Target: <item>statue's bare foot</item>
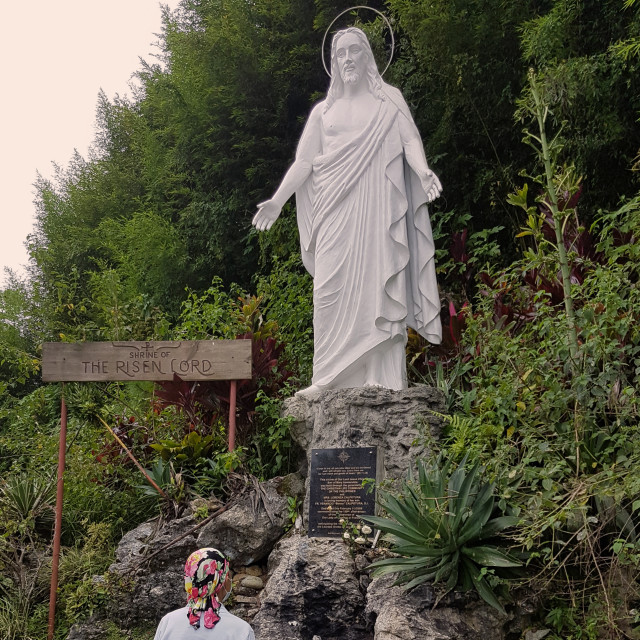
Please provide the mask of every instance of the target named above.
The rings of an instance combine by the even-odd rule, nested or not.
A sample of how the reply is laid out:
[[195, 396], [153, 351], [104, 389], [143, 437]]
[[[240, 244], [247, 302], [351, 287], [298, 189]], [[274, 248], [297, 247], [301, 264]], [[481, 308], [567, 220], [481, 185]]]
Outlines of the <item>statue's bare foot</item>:
[[315, 385], [310, 385], [309, 387], [300, 390], [295, 393], [295, 396], [304, 397], [311, 397], [317, 395], [323, 391], [322, 387]]

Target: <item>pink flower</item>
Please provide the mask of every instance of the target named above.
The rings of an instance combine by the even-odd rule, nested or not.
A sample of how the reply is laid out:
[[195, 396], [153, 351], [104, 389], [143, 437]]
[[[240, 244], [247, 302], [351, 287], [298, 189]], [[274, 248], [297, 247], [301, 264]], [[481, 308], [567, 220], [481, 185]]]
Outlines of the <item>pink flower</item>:
[[204, 617], [204, 624], [206, 628], [213, 628], [216, 623], [220, 620], [219, 616], [210, 608], [205, 612]]
[[187, 561], [185, 565], [185, 574], [190, 577], [193, 577], [196, 571], [197, 567], [200, 557], [195, 554], [192, 554]]
[[188, 616], [190, 625], [193, 625], [197, 623], [199, 619], [200, 616], [191, 611]]
[[205, 575], [213, 575], [216, 571], [217, 569], [216, 562], [213, 560], [203, 565], [203, 571]]
[[207, 595], [208, 585], [203, 585], [200, 591], [200, 595], [201, 597], [205, 597]]
[[198, 589], [197, 587], [193, 587], [191, 591], [191, 596], [193, 599], [197, 599], [199, 594]]

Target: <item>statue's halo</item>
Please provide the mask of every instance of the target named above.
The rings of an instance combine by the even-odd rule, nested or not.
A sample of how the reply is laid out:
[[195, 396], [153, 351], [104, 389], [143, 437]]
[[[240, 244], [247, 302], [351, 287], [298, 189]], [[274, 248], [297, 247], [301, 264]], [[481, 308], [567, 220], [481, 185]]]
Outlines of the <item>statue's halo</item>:
[[394, 52], [395, 42], [393, 30], [389, 19], [380, 11], [371, 7], [361, 5], [348, 8], [339, 13], [329, 25], [324, 34], [322, 44], [322, 60], [325, 71], [329, 77], [331, 77], [331, 73], [327, 66], [325, 58], [325, 45], [328, 33], [337, 20], [344, 14], [357, 9], [365, 9], [377, 13], [385, 22], [391, 35], [391, 52], [387, 64], [384, 69], [380, 74], [382, 76], [384, 75], [392, 61]]

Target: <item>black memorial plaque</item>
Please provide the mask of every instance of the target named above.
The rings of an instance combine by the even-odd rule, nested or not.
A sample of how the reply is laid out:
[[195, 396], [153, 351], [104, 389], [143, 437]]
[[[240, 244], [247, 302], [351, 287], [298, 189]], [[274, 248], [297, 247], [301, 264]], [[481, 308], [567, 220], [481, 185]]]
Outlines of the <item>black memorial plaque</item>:
[[342, 537], [343, 530], [338, 519], [343, 518], [351, 522], [358, 522], [364, 515], [374, 515], [375, 503], [375, 493], [362, 486], [363, 479], [376, 477], [377, 447], [358, 448], [313, 449], [311, 462], [309, 518], [309, 537]]

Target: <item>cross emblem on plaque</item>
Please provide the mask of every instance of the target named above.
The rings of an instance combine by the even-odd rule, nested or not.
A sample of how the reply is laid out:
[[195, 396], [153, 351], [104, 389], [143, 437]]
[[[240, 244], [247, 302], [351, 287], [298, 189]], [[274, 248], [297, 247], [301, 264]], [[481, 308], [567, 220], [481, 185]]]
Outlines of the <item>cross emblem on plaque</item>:
[[344, 465], [350, 458], [350, 456], [345, 452], [347, 451], [342, 451], [339, 455], [338, 457], [342, 462]]

